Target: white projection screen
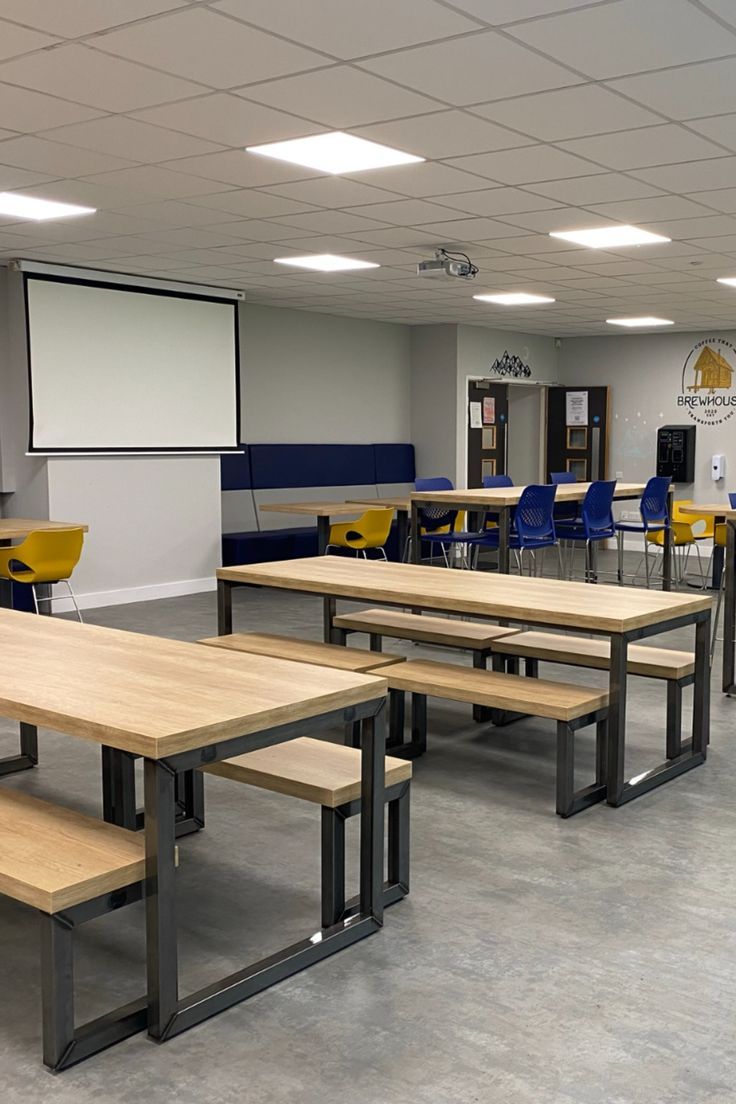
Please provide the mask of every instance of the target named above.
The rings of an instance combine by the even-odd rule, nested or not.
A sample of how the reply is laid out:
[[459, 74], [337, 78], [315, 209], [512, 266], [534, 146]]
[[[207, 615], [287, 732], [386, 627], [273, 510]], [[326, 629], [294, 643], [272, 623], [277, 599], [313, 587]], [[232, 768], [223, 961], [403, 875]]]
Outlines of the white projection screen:
[[25, 284], [31, 411], [29, 451], [43, 454], [187, 452], [220, 452], [238, 447], [239, 383], [237, 302], [223, 298], [27, 273]]

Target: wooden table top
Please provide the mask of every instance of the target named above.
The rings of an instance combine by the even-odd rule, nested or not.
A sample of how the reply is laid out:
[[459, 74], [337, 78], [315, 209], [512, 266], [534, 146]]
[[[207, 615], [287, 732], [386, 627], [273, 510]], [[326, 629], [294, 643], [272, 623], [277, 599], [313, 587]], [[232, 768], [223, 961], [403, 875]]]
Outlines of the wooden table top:
[[709, 597], [650, 590], [465, 571], [419, 565], [390, 563], [338, 557], [314, 557], [270, 563], [218, 569], [218, 579], [332, 596], [482, 616], [563, 627], [618, 632], [654, 625], [669, 619], [706, 610], [712, 605]]
[[341, 502], [337, 501], [329, 502], [311, 501], [313, 502], [272, 503], [260, 505], [259, 509], [265, 511], [322, 517], [352, 516], [357, 517], [362, 512], [360, 503], [354, 502]]
[[203, 646], [53, 618], [0, 609], [0, 631], [3, 641], [0, 681], [0, 714], [154, 759], [300, 720], [384, 696], [387, 684], [384, 678]]
[[[513, 486], [502, 488], [472, 488], [438, 491], [413, 492], [410, 496], [411, 501], [421, 503], [431, 502], [493, 508], [497, 507], [517, 505], [525, 486]], [[569, 502], [582, 501], [591, 483], [557, 484], [555, 502]], [[640, 496], [646, 485], [642, 483], [617, 483], [613, 498], [631, 498]]]
[[731, 508], [728, 503], [715, 503], [701, 504], [693, 503], [691, 504], [680, 504], [678, 508], [683, 514], [705, 517], [719, 517], [731, 520], [736, 520], [736, 510]]
[[18, 518], [0, 518], [0, 540], [9, 540], [27, 537], [31, 532], [81, 528], [84, 532], [88, 532], [88, 525], [80, 523], [50, 521], [52, 520]]
[[390, 508], [400, 512], [408, 512], [411, 507], [411, 500], [407, 494], [402, 496], [390, 496], [371, 499], [370, 498], [349, 500], [361, 505], [376, 508]]

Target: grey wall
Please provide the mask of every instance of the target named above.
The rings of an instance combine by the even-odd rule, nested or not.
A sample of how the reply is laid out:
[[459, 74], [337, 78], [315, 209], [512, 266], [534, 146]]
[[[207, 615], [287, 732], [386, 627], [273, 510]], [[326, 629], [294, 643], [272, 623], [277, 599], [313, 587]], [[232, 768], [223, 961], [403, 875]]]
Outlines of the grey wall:
[[245, 303], [241, 307], [241, 364], [242, 440], [246, 442], [305, 442], [348, 443], [401, 442], [410, 440], [410, 328], [402, 325]]
[[[611, 424], [609, 444], [609, 468], [612, 476], [619, 470], [625, 479], [639, 481], [654, 475], [656, 430], [661, 424], [693, 424], [686, 412], [676, 404], [681, 390], [683, 366], [693, 346], [706, 337], [722, 337], [736, 344], [736, 332], [716, 330], [713, 334], [691, 333], [636, 335], [563, 339], [560, 361], [561, 382], [568, 384], [609, 385], [611, 400]], [[696, 432], [696, 479], [692, 486], [678, 485], [678, 495], [708, 501], [720, 499], [728, 489], [736, 489], [736, 419], [736, 414], [721, 425], [706, 426], [698, 424]], [[720, 452], [727, 456], [726, 479], [715, 484], [710, 478], [710, 455]], [[736, 366], [736, 354], [729, 359]]]
[[457, 345], [457, 327], [449, 324], [413, 327], [411, 333], [411, 439], [415, 446], [417, 474], [422, 477], [445, 475], [452, 478], [455, 470], [456, 436], [455, 405], [456, 401]]

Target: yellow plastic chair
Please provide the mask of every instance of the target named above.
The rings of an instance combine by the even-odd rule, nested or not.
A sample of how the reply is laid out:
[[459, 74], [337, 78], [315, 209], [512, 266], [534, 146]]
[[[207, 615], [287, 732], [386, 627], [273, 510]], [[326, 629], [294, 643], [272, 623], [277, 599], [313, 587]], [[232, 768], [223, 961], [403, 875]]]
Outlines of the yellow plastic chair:
[[325, 552], [329, 553], [330, 548], [345, 548], [355, 550], [357, 554], [367, 558], [367, 549], [374, 549], [381, 553], [383, 559], [387, 559], [384, 546], [389, 536], [393, 515], [393, 509], [382, 508], [366, 511], [357, 521], [335, 524], [330, 527], [329, 539]]
[[[694, 516], [682, 513], [682, 506], [689, 504], [693, 500], [678, 500], [673, 503], [670, 527], [672, 546], [675, 551], [675, 564], [678, 568], [677, 577], [679, 582], [683, 583], [690, 550], [694, 547], [698, 558], [698, 573], [703, 577], [702, 561], [696, 535], [693, 530], [693, 524], [697, 523], [700, 519]], [[650, 544], [663, 548], [665, 541], [665, 530], [657, 530], [646, 534], [646, 540]]]
[[[715, 649], [719, 622], [724, 593], [726, 569], [725, 554], [724, 559], [715, 611], [713, 619], [710, 656], [712, 665]], [[726, 550], [727, 546], [727, 523], [720, 523], [714, 526], [714, 548], [719, 547]]]
[[39, 613], [39, 601], [53, 601], [58, 595], [38, 598], [35, 585], [65, 583], [80, 622], [82, 618], [70, 581], [70, 577], [80, 558], [85, 532], [80, 528], [46, 530], [33, 531], [21, 544], [0, 550], [0, 577], [31, 586], [36, 612]]

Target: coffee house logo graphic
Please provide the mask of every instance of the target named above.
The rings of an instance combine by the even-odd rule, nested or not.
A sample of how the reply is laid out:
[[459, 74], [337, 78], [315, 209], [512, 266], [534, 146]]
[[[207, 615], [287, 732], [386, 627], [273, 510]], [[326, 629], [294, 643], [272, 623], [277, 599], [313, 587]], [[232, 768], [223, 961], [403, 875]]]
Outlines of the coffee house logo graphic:
[[736, 395], [733, 390], [734, 365], [736, 361], [736, 347], [729, 341], [719, 338], [708, 338], [697, 343], [689, 353], [683, 368], [680, 394], [677, 399], [677, 406], [686, 410], [693, 419], [703, 425], [719, 425], [731, 418], [736, 411]]

